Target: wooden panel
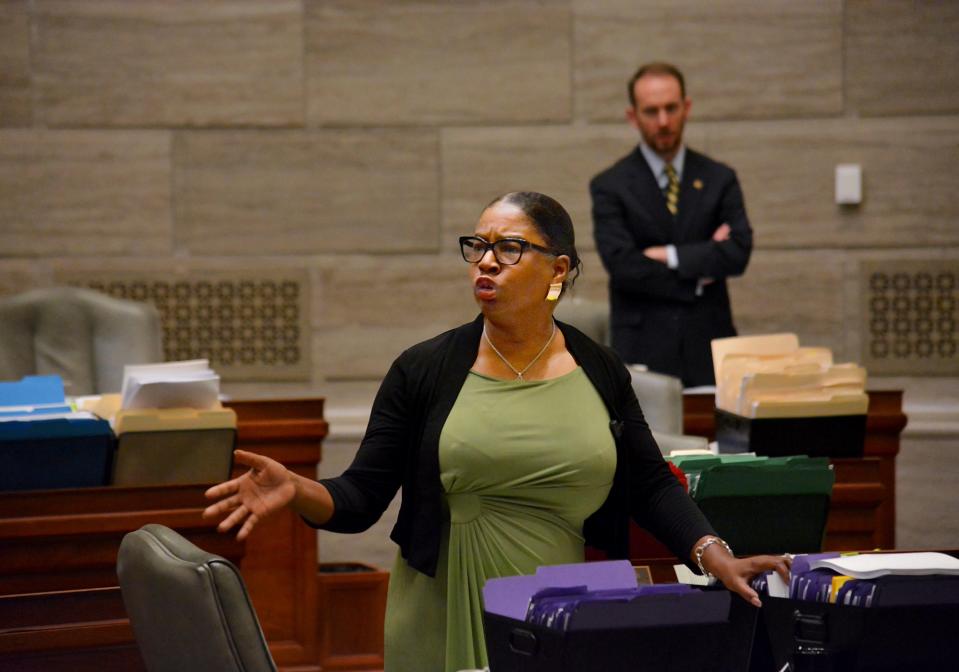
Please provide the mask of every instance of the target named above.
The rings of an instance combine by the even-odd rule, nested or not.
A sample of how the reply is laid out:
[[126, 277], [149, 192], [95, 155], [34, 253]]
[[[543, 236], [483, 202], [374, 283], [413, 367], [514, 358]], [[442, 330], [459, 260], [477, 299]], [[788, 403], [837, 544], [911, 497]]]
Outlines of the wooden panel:
[[436, 130], [325, 130], [319, 131], [193, 132], [178, 134], [175, 147], [176, 240], [178, 248], [196, 255], [229, 254], [308, 254], [352, 251], [373, 252], [404, 252], [434, 250], [437, 244], [438, 198], [438, 140]]
[[[277, 665], [281, 667], [296, 667], [297, 672], [317, 669], [317, 555], [316, 532], [288, 509], [262, 522], [247, 540], [247, 552], [243, 566], [243, 577]], [[323, 416], [323, 399], [240, 401], [228, 404], [238, 415], [238, 448], [269, 455], [303, 477], [315, 478], [320, 455], [320, 443], [329, 430]], [[234, 477], [244, 470], [237, 468]]]
[[565, 2], [453, 3], [431, 0], [398, 3], [391, 0], [310, 2], [306, 6], [308, 117], [311, 123], [372, 125], [562, 121], [570, 117], [571, 84], [569, 74], [570, 46], [569, 13]]
[[603, 2], [575, 0], [575, 47], [576, 117], [597, 120], [620, 119], [628, 104], [626, 83], [641, 63], [654, 60], [675, 60], [687, 78], [687, 92], [694, 102], [693, 113], [701, 118], [748, 118], [817, 116], [842, 112], [842, 2], [838, 0], [815, 2], [732, 0], [705, 2], [698, 0], [607, 0]]
[[60, 671], [96, 668], [102, 672], [143, 669], [124, 610], [116, 576], [116, 557], [123, 535], [148, 523], [160, 523], [175, 529], [202, 548], [240, 563], [245, 546], [215, 531], [214, 524], [201, 518], [205, 486], [178, 486], [123, 488], [94, 488], [0, 493], [0, 669]]
[[389, 573], [369, 566], [356, 563], [345, 563], [340, 565], [321, 564], [318, 577], [321, 615], [319, 620], [320, 630], [319, 638], [320, 662], [324, 670], [370, 670], [383, 668], [384, 623]]
[[[317, 645], [317, 581], [316, 532], [291, 512], [281, 513], [262, 523], [244, 545], [215, 530], [215, 523], [200, 516], [208, 502], [203, 495], [207, 485], [133, 487], [129, 488], [100, 488], [0, 493], [0, 669], [113, 672], [142, 670], [128, 623], [124, 617], [115, 572], [117, 548], [124, 534], [152, 521], [177, 529], [203, 549], [240, 562], [244, 579], [278, 666], [300, 672], [319, 671]], [[327, 432], [322, 398], [285, 401], [233, 402], [238, 418], [238, 446], [274, 457], [303, 476], [315, 477], [321, 442]]]
[[165, 131], [62, 131], [0, 130], [0, 247], [6, 256], [47, 256], [94, 255], [101, 257], [124, 254], [133, 256], [167, 254], [171, 251], [170, 170], [170, 135]]
[[171, 0], [159, 3], [127, 2], [120, 0], [86, 0], [82, 2], [43, 0], [35, 2], [35, 33], [33, 62], [38, 92], [38, 118], [52, 126], [290, 125], [303, 123], [302, 69], [302, 23], [300, 2], [293, 0]]
[[932, 114], [959, 111], [959, 3], [939, 0], [845, 0], [845, 63], [847, 99], [853, 111], [865, 115], [883, 115]]

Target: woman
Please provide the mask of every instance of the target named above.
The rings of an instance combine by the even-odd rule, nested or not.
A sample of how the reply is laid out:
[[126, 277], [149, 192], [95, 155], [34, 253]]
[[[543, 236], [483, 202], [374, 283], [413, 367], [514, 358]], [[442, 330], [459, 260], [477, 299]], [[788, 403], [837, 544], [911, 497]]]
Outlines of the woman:
[[612, 557], [627, 557], [629, 515], [669, 545], [678, 556], [700, 566], [758, 607], [758, 597], [746, 581], [761, 570], [775, 569], [787, 577], [784, 558], [767, 556], [736, 560], [683, 490], [660, 455], [631, 388], [629, 372], [616, 356], [572, 327], [553, 321], [555, 303], [580, 270], [571, 218], [557, 201], [534, 192], [514, 192], [495, 199], [483, 212], [472, 235], [459, 239], [481, 315], [474, 321], [410, 348], [398, 357], [387, 374], [374, 401], [369, 425], [354, 462], [342, 476], [317, 482], [294, 474], [270, 459], [237, 450], [237, 461], [252, 468], [247, 474], [209, 489], [206, 496], [220, 500], [205, 511], [209, 517], [230, 513], [218, 526], [222, 532], [239, 525], [238, 537], [243, 540], [262, 517], [289, 505], [311, 524], [332, 531], [359, 532], [373, 525], [402, 486], [402, 505], [391, 537], [400, 547], [390, 580], [386, 625], [386, 672], [424, 672], [482, 667], [487, 663], [482, 626], [481, 588], [488, 578], [534, 572], [539, 565], [582, 562], [585, 542], [603, 549]]

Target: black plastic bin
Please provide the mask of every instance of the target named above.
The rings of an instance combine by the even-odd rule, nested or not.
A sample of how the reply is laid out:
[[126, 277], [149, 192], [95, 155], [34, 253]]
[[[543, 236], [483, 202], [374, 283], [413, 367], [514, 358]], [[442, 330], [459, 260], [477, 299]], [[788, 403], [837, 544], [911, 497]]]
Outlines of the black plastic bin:
[[638, 611], [623, 603], [594, 603], [582, 606], [590, 611], [587, 627], [563, 632], [488, 612], [483, 615], [490, 672], [673, 672], [692, 670], [707, 672], [740, 672], [748, 670], [758, 610], [737, 596], [723, 589], [702, 591], [701, 615], [719, 609], [727, 616], [710, 622], [676, 623], [684, 616], [676, 613], [676, 596], [651, 596], [643, 598], [645, 609]]
[[738, 453], [753, 452], [761, 456], [777, 457], [793, 455], [807, 455], [813, 457], [859, 458], [863, 456], [867, 415], [827, 416], [788, 418], [748, 418], [716, 408], [715, 414], [716, 438], [720, 453]]
[[[776, 598], [764, 597], [757, 632], [759, 648], [764, 649], [766, 644], [774, 667], [764, 669], [787, 670], [794, 672], [916, 672], [955, 670], [959, 668], [959, 640], [956, 636], [956, 624], [959, 620], [959, 604], [947, 605], [882, 607], [869, 608]], [[754, 659], [753, 671], [758, 669]]]

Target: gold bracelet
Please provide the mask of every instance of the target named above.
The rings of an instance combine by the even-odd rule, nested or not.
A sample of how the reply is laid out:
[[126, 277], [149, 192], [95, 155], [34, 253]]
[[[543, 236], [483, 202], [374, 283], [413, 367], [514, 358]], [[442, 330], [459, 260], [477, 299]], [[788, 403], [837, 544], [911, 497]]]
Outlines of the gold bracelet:
[[728, 544], [721, 538], [714, 536], [710, 537], [695, 549], [694, 554], [695, 560], [702, 575], [711, 580], [714, 576], [704, 568], [702, 561], [703, 556], [706, 550], [712, 545], [718, 543], [730, 554], [728, 555], [735, 557], [733, 552]]

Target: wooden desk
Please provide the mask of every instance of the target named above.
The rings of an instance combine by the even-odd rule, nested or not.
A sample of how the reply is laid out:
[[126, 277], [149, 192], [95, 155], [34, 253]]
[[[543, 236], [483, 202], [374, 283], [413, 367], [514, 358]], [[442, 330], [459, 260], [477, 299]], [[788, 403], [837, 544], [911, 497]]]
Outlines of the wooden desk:
[[[895, 461], [899, 451], [900, 435], [908, 420], [902, 411], [902, 391], [870, 391], [864, 451], [863, 458], [831, 459], [836, 475], [823, 550], [853, 550], [881, 548], [887, 550], [895, 548]], [[675, 580], [671, 566], [678, 561], [660, 544], [637, 529], [631, 532], [631, 547], [643, 549], [641, 554], [634, 554], [633, 563], [648, 566], [655, 582]], [[684, 433], [715, 438], [714, 395], [709, 394], [684, 395]]]
[[[317, 561], [315, 532], [289, 511], [262, 522], [245, 545], [215, 531], [215, 523], [201, 518], [206, 484], [131, 488], [98, 488], [0, 493], [0, 670], [39, 671], [103, 672], [144, 670], [122, 605], [115, 573], [116, 552], [123, 535], [149, 522], [161, 523], [181, 532], [202, 548], [240, 562], [247, 586], [278, 666], [303, 672], [321, 669], [317, 660]], [[312, 400], [235, 402], [230, 404], [238, 414], [238, 447], [272, 456], [300, 474], [314, 477], [327, 427], [323, 417], [323, 399]]]
[[[825, 550], [853, 550], [867, 548], [893, 549], [895, 545], [895, 462], [900, 446], [900, 435], [908, 420], [902, 411], [902, 391], [870, 391], [863, 459], [832, 459], [836, 477], [824, 546]], [[684, 395], [684, 433], [715, 438], [714, 396], [710, 394]]]

